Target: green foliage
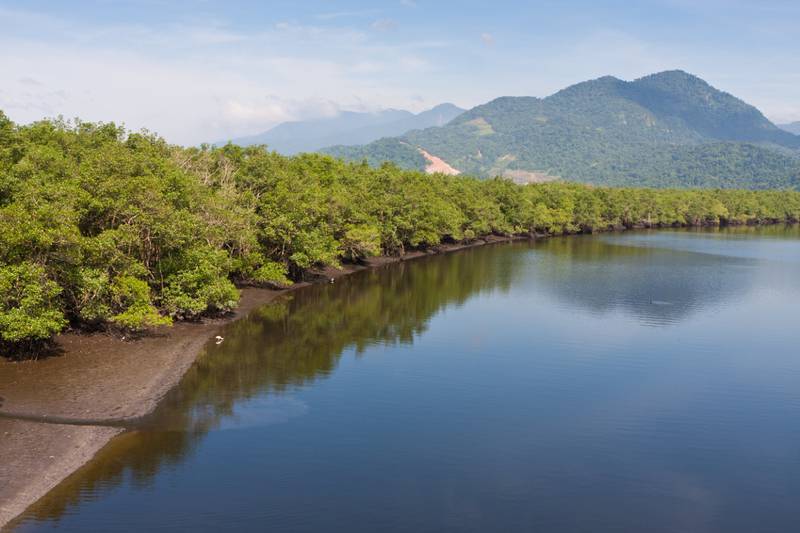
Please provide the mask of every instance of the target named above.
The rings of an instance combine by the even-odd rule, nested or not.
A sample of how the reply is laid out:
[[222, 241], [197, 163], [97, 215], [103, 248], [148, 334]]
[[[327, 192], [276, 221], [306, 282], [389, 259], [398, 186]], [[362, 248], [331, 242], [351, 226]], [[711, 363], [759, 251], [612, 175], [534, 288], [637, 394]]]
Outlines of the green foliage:
[[168, 277], [162, 295], [163, 306], [174, 318], [195, 318], [208, 311], [217, 312], [228, 312], [236, 307], [240, 294], [231, 281], [226, 277], [229, 270], [227, 254], [223, 250], [204, 247], [189, 249], [180, 260], [180, 268], [176, 268], [176, 273]]
[[129, 276], [119, 276], [110, 287], [111, 300], [114, 307], [119, 311], [107, 320], [123, 328], [135, 331], [157, 326], [170, 324], [170, 319], [159, 314], [158, 309], [152, 304], [149, 285], [142, 280]]
[[427, 161], [423, 155], [412, 145], [399, 138], [383, 138], [361, 146], [350, 146], [338, 145], [323, 149], [322, 151], [335, 157], [340, 157], [356, 161], [366, 161], [369, 165], [378, 166], [386, 161], [391, 161], [404, 168], [423, 170]]
[[265, 261], [252, 273], [251, 278], [254, 282], [272, 285], [280, 287], [286, 287], [292, 285], [292, 281], [288, 277], [288, 270], [284, 264], [273, 261]]
[[350, 224], [346, 230], [341, 240], [340, 251], [342, 256], [349, 261], [356, 262], [371, 256], [379, 255], [381, 251], [380, 230], [376, 225], [360, 224]]
[[[800, 192], [785, 191], [612, 189], [565, 183], [550, 183], [522, 186], [501, 178], [486, 180], [405, 170], [388, 163], [375, 168], [363, 162], [351, 163], [316, 153], [285, 157], [259, 147], [179, 148], [147, 133], [129, 134], [112, 124], [69, 123], [60, 120], [17, 126], [0, 114], [0, 345], [25, 350], [56, 335], [69, 323], [77, 327], [143, 329], [232, 310], [240, 297], [234, 283], [285, 286], [302, 279], [310, 269], [435, 247], [444, 242], [469, 241], [490, 235], [545, 234], [598, 231], [624, 227], [788, 222], [800, 220]], [[500, 134], [500, 128], [480, 125], [485, 139]], [[719, 163], [720, 182], [733, 168]]]
[[0, 267], [0, 340], [7, 342], [36, 341], [46, 340], [59, 331], [67, 324], [58, 304], [57, 297], [62, 289], [54, 282], [48, 279], [42, 267], [26, 261], [20, 264]]
[[107, 272], [96, 268], [80, 268], [72, 290], [75, 294], [73, 302], [76, 312], [82, 321], [90, 324], [94, 324], [109, 320], [113, 317], [111, 296], [112, 296], [110, 280]]

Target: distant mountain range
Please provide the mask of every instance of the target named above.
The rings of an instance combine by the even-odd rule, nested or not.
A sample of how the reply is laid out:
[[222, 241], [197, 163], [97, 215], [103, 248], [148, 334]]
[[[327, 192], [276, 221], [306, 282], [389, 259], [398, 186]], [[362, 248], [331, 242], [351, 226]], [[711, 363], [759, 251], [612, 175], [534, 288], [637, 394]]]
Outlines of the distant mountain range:
[[369, 143], [383, 137], [400, 136], [411, 130], [445, 125], [465, 110], [449, 103], [444, 103], [426, 111], [416, 114], [403, 110], [390, 109], [374, 113], [345, 111], [334, 117], [314, 120], [282, 123], [263, 133], [231, 140], [232, 143], [242, 146], [265, 144], [271, 149], [287, 155], [303, 152], [312, 152], [333, 144], [342, 145], [353, 145]]
[[409, 168], [468, 173], [485, 177], [501, 175], [523, 182], [565, 179], [597, 184], [678, 187], [800, 188], [800, 136], [776, 127], [756, 108], [683, 71], [666, 71], [629, 82], [608, 76], [574, 85], [545, 98], [504, 96], [460, 114], [444, 126], [411, 131], [399, 137], [385, 138], [360, 146], [333, 146], [323, 150], [328, 153], [354, 160], [365, 159], [374, 164], [388, 159]]
[[778, 127], [784, 130], [796, 135], [800, 135], [800, 121], [791, 123], [778, 125]]

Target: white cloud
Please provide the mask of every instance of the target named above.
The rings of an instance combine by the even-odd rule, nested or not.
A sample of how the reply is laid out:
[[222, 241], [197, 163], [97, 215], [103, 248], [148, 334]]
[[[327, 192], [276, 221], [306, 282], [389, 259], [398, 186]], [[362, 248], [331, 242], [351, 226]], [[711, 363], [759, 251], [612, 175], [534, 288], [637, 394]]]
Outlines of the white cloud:
[[332, 12], [322, 13], [315, 15], [315, 18], [322, 20], [330, 20], [352, 18], [371, 17], [380, 11], [376, 9], [364, 9], [366, 10]]
[[237, 123], [248, 124], [257, 127], [263, 124], [267, 124], [311, 118], [336, 116], [341, 111], [337, 103], [326, 100], [313, 99], [299, 100], [288, 100], [275, 95], [271, 95], [252, 101], [230, 100], [226, 102], [223, 111], [225, 118]]
[[433, 68], [429, 61], [423, 58], [415, 56], [404, 56], [399, 59], [399, 65], [405, 73], [420, 73], [432, 70]]
[[397, 25], [396, 21], [386, 18], [376, 20], [371, 24], [371, 28], [378, 31], [390, 31], [396, 29]]
[[343, 109], [377, 109], [390, 106], [418, 110], [419, 104], [411, 99], [413, 79], [410, 75], [431, 70], [432, 61], [421, 54], [443, 42], [408, 42], [392, 45], [375, 41], [362, 31], [347, 27], [321, 27], [285, 22], [251, 33], [235, 32], [218, 23], [171, 24], [159, 29], [135, 25], [85, 29], [50, 18], [14, 12], [17, 21], [41, 23], [52, 30], [47, 39], [30, 39], [20, 34], [0, 34], [0, 49], [12, 52], [0, 54], [0, 72], [19, 83], [5, 86], [0, 94], [0, 106], [13, 119], [22, 123], [58, 115], [122, 123], [132, 129], [149, 128], [173, 142], [192, 144], [261, 131], [281, 121], [332, 115]]
[[18, 79], [18, 83], [25, 85], [34, 86], [40, 86], [43, 84], [40, 82], [30, 77], [24, 76]]
[[[704, 46], [673, 40], [667, 43], [616, 29], [592, 28], [578, 35], [502, 30], [503, 50], [516, 46], [517, 52], [499, 54], [487, 47], [496, 41], [489, 32], [461, 40], [459, 31], [430, 31], [405, 23], [393, 32], [372, 31], [392, 26], [384, 21], [403, 20], [398, 3], [393, 8], [309, 15], [318, 25], [292, 19], [246, 30], [219, 20], [196, 18], [153, 25], [132, 24], [97, 26], [30, 12], [0, 8], [0, 70], [4, 82], [0, 88], [0, 108], [20, 123], [60, 114], [84, 119], [123, 122], [132, 129], [146, 127], [163, 135], [170, 141], [191, 144], [255, 133], [282, 121], [323, 116], [345, 109], [374, 110], [391, 106], [418, 111], [442, 101], [453, 101], [466, 107], [508, 94], [545, 96], [571, 83], [608, 74], [629, 79], [667, 68], [683, 68], [758, 106], [770, 117], [781, 121], [800, 120], [796, 87], [800, 85], [794, 49], [776, 47], [774, 55]], [[409, 9], [417, 4], [408, 0], [399, 2]], [[389, 12], [395, 19], [383, 18]]]

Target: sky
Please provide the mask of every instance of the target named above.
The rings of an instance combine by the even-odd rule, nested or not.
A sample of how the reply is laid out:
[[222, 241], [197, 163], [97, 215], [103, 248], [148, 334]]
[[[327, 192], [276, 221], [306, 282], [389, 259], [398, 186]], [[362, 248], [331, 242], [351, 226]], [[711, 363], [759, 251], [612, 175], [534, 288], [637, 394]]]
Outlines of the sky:
[[754, 105], [777, 123], [800, 120], [800, 0], [579, 0], [512, 2], [501, 0], [274, 1], [154, 0], [0, 0], [0, 109], [19, 124], [55, 116], [121, 123], [132, 130], [147, 129], [174, 143], [196, 144], [261, 132], [280, 122], [334, 116], [342, 110], [373, 111], [392, 107], [418, 112], [446, 101], [467, 108], [507, 95], [546, 96], [571, 84], [609, 74], [629, 80], [662, 70], [683, 69]]

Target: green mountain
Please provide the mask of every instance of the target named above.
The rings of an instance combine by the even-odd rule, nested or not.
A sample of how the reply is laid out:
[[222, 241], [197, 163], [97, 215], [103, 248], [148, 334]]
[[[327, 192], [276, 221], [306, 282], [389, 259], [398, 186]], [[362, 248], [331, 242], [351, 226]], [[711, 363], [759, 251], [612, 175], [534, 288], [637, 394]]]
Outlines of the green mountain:
[[[351, 144], [368, 143], [383, 137], [401, 135], [411, 130], [444, 125], [465, 110], [449, 103], [444, 103], [417, 114], [404, 110], [389, 109], [373, 113], [345, 111], [334, 117], [313, 120], [282, 123], [263, 133], [231, 140], [233, 144], [244, 146], [265, 144], [271, 149], [287, 155], [303, 152], [312, 152], [334, 143]], [[226, 143], [215, 143], [221, 145]]]
[[772, 188], [777, 187], [800, 187], [800, 137], [776, 127], [755, 108], [683, 71], [668, 71], [629, 82], [608, 76], [574, 85], [545, 98], [523, 97], [502, 97], [462, 113], [445, 126], [412, 131], [401, 137], [383, 139], [363, 146], [333, 146], [323, 151], [350, 159], [365, 159], [374, 164], [388, 159], [408, 168], [430, 168], [430, 156], [435, 156], [457, 171], [487, 177], [501, 174], [522, 182], [564, 179], [598, 184], [623, 185]]

